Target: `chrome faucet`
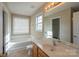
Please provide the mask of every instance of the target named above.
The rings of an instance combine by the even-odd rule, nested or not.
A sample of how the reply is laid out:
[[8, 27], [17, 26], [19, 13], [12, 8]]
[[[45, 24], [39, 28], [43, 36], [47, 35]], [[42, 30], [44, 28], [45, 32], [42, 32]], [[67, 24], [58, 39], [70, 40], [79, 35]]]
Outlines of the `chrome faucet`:
[[56, 46], [56, 44], [55, 40], [52, 40], [52, 46], [51, 51], [55, 50], [54, 49], [54, 46]]
[[52, 40], [53, 46], [56, 46], [57, 44], [57, 42], [61, 42], [61, 41], [57, 39], [58, 40]]
[[53, 46], [56, 46], [56, 44], [55, 40], [51, 41], [53, 42]]
[[54, 40], [53, 38], [52, 42], [52, 46], [51, 51], [55, 50], [54, 49], [54, 46], [58, 45], [57, 44], [57, 42], [62, 42], [59, 40]]

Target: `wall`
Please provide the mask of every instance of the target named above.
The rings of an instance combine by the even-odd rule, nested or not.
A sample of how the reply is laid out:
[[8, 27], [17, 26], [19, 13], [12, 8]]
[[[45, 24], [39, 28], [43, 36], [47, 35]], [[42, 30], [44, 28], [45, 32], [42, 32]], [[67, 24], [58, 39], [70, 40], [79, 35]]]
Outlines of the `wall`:
[[[41, 39], [43, 36], [43, 29], [42, 32], [37, 32], [35, 28], [36, 28], [36, 24], [35, 26], [36, 22], [36, 16], [41, 15], [42, 14], [43, 16], [43, 11], [41, 9], [41, 8], [37, 10], [36, 13], [31, 16], [31, 35], [34, 37]], [[38, 12], [38, 10], [39, 10], [39, 11]]]
[[28, 19], [29, 23], [29, 31], [26, 35], [26, 33], [22, 34], [13, 34], [13, 27], [12, 29], [13, 25], [13, 18], [11, 21], [11, 41], [18, 42], [24, 41], [23, 40], [24, 38], [26, 42], [26, 39], [30, 37], [30, 17], [28, 16], [16, 14], [12, 14], [12, 19], [13, 17], [13, 16], [20, 17], [22, 17]]
[[[71, 8], [68, 8], [59, 12], [54, 13], [50, 13], [52, 14], [44, 18], [44, 22], [45, 20], [46, 24], [49, 23], [48, 26], [44, 25], [45, 26], [44, 29], [45, 27], [44, 32], [48, 31], [52, 31], [52, 26], [51, 28], [52, 23], [52, 19], [55, 19], [53, 18], [59, 17], [60, 19], [60, 40], [70, 42], [71, 40]], [[47, 21], [47, 22], [46, 23], [46, 21]]]

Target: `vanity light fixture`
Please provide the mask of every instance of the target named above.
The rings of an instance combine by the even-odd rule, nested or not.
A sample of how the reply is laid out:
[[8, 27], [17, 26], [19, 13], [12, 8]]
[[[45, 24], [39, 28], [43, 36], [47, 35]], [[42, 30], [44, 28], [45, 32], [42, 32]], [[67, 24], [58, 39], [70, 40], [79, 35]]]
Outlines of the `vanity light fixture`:
[[47, 4], [44, 8], [44, 12], [48, 12], [57, 7], [62, 5], [63, 4], [65, 3], [63, 2], [51, 2]]

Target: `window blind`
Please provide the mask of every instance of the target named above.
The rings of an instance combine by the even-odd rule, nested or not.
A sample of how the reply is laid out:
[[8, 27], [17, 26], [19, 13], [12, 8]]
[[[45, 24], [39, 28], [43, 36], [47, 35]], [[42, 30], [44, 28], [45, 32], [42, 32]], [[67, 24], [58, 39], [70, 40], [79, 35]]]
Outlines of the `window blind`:
[[13, 16], [13, 34], [28, 34], [29, 32], [29, 18], [25, 17]]

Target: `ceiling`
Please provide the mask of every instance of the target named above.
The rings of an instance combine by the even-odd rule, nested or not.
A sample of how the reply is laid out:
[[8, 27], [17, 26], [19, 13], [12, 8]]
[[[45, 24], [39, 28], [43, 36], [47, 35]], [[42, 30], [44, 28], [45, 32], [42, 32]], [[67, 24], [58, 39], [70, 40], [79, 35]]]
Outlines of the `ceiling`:
[[23, 15], [29, 16], [33, 15], [36, 11], [37, 10], [46, 3], [44, 2], [7, 2], [5, 3], [11, 12], [12, 13]]
[[[10, 11], [13, 13], [15, 13], [15, 14], [26, 15], [26, 16], [30, 16], [33, 15], [37, 10], [39, 10], [40, 7], [43, 6], [46, 2], [6, 2], [5, 4], [6, 4]], [[79, 2], [65, 2], [62, 6], [60, 6], [54, 9], [53, 10], [52, 12], [57, 12], [66, 9], [66, 8], [73, 7], [74, 8], [74, 7], [79, 7]], [[79, 10], [78, 8], [75, 8], [75, 9], [78, 9]], [[51, 13], [51, 12], [50, 13]]]

